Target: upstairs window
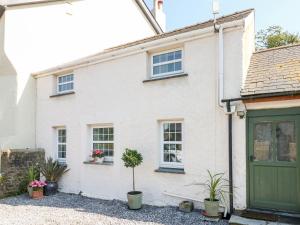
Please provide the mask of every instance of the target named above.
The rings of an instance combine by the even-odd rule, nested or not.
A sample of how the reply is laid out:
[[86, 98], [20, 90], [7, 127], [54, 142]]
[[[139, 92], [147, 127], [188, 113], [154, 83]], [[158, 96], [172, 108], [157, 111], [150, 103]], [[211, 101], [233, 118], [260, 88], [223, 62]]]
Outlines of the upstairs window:
[[152, 56], [152, 77], [157, 77], [171, 75], [181, 73], [183, 72], [183, 59], [182, 55], [183, 51], [181, 50], [178, 50], [174, 51], [170, 51], [163, 53], [157, 54]]
[[60, 93], [64, 93], [68, 92], [73, 91], [74, 87], [74, 76], [73, 74], [69, 74], [67, 75], [62, 75], [57, 77], [57, 92]]

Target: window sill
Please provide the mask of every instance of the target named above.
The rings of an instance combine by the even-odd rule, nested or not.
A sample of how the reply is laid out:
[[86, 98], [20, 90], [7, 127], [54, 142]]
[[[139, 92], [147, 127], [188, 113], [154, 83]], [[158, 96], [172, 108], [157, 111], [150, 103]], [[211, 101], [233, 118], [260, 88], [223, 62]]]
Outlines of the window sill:
[[170, 79], [175, 78], [185, 77], [189, 75], [186, 73], [179, 73], [181, 74], [169, 75], [163, 76], [155, 78], [151, 78], [143, 81], [143, 83], [145, 83], [155, 81]]
[[155, 172], [162, 173], [166, 173], [181, 174], [185, 174], [185, 173], [184, 169], [178, 168], [165, 168], [161, 167], [157, 169], [156, 168]]
[[69, 95], [75, 94], [75, 91], [71, 91], [69, 92], [61, 93], [49, 96], [51, 98], [64, 96]]
[[113, 162], [94, 162], [86, 161], [82, 163], [85, 163], [83, 164], [92, 165], [99, 165], [112, 166], [113, 164]]

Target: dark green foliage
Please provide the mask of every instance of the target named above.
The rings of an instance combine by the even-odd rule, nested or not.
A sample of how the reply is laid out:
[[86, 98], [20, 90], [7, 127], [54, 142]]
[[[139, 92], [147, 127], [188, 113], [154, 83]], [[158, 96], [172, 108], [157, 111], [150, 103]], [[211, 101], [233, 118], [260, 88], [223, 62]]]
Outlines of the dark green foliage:
[[143, 161], [143, 158], [141, 154], [136, 150], [129, 149], [127, 148], [123, 154], [122, 157], [123, 163], [124, 161], [124, 166], [128, 168], [128, 167], [132, 168], [133, 174], [133, 189], [135, 192], [135, 178], [134, 169], [135, 167], [140, 165]]
[[141, 164], [143, 160], [143, 158], [141, 154], [137, 152], [137, 150], [126, 149], [124, 153], [123, 154], [122, 159], [124, 162], [124, 166], [128, 168], [129, 167], [133, 168]]
[[267, 28], [267, 29], [259, 31], [256, 36], [256, 43], [257, 49], [261, 49], [278, 47], [290, 44], [293, 44], [300, 43], [300, 37], [298, 33], [289, 33], [288, 31], [284, 31], [282, 27], [278, 26], [271, 26]]
[[51, 182], [58, 182], [58, 181], [62, 176], [64, 174], [69, 171], [69, 170], [66, 165], [62, 165], [56, 160], [54, 160], [50, 157], [49, 157], [41, 167], [41, 171], [42, 175], [46, 178], [46, 181]]

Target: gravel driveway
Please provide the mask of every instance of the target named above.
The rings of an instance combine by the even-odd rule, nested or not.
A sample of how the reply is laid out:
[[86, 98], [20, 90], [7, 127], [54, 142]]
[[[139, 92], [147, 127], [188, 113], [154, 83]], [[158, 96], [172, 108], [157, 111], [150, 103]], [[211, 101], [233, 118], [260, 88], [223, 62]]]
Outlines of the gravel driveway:
[[218, 223], [206, 222], [199, 213], [195, 212], [187, 214], [180, 212], [174, 207], [157, 207], [145, 205], [142, 210], [134, 211], [128, 210], [126, 204], [123, 202], [114, 200], [110, 201], [101, 200], [88, 198], [77, 195], [59, 193], [57, 195], [50, 197], [46, 197], [42, 200], [32, 200], [27, 197], [27, 195], [23, 195], [0, 200], [0, 224], [3, 225], [74, 225], [118, 225], [122, 224], [127, 225], [182, 225], [200, 225], [204, 224], [208, 225], [212, 224], [225, 225], [229, 224], [224, 220]]

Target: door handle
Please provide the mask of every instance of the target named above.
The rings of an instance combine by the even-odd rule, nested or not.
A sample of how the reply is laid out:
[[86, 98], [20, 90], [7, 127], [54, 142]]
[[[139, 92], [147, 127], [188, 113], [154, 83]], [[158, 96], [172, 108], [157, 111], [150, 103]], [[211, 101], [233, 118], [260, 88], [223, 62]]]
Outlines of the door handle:
[[249, 160], [250, 158], [251, 163], [252, 162], [256, 159], [254, 155], [250, 155]]

